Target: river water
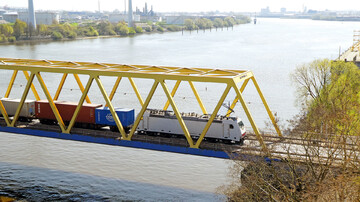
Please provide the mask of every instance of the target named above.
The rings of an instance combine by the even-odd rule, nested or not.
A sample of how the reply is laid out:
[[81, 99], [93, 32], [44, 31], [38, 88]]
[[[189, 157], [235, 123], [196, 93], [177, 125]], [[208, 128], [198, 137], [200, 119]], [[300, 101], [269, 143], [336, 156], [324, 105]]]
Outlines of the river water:
[[[337, 59], [340, 46], [343, 51], [352, 44], [353, 30], [359, 29], [360, 22], [335, 22], [281, 19], [260, 19], [257, 25], [250, 24], [237, 26], [228, 30], [190, 32], [179, 33], [147, 34], [123, 38], [102, 38], [71, 41], [26, 43], [0, 46], [0, 57], [80, 61], [191, 67], [206, 67], [224, 69], [244, 69], [253, 71], [270, 106], [284, 124], [299, 111], [295, 106], [295, 93], [288, 75], [298, 66], [319, 58]], [[226, 160], [111, 146], [1, 133], [0, 138], [0, 195], [17, 195], [35, 201], [39, 199], [104, 201], [129, 200], [162, 201], [171, 200], [217, 201], [225, 199], [215, 193], [218, 187], [229, 183], [230, 179], [227, 175], [230, 163]], [[265, 110], [253, 87], [250, 84], [243, 94], [255, 120], [262, 130], [266, 130], [266, 118]], [[210, 84], [195, 84], [209, 112], [215, 106], [224, 87]], [[139, 109], [139, 105], [128, 81], [122, 81], [120, 89], [114, 101], [117, 105]], [[175, 99], [181, 111], [201, 111], [196, 105], [196, 100], [189, 92], [189, 88], [185, 83], [178, 92]], [[59, 98], [77, 101], [81, 92], [74, 86], [75, 82], [71, 79], [64, 87], [63, 93]], [[51, 93], [61, 78], [57, 75], [47, 74], [43, 76]], [[26, 82], [20, 75], [10, 97], [19, 97]], [[11, 72], [1, 71], [0, 94], [4, 94]], [[135, 80], [144, 98], [151, 86], [151, 81]], [[149, 107], [157, 108], [162, 107], [165, 97], [158, 91]], [[103, 103], [95, 87], [89, 95], [93, 103]], [[239, 106], [234, 115], [242, 117], [246, 125], [250, 126]], [[110, 90], [115, 79], [103, 79], [104, 85]], [[235, 96], [231, 91], [226, 101], [231, 101]], [[81, 78], [86, 84], [86, 77]], [[170, 88], [174, 82], [169, 82]], [[221, 109], [222, 114], [227, 110]]]

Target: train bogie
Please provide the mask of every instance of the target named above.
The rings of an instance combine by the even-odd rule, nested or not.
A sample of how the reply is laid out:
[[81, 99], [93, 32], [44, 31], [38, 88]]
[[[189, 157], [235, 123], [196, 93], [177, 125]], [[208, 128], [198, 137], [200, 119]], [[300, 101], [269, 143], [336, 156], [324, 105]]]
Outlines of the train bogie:
[[[95, 109], [102, 106], [102, 105], [98, 104], [94, 104], [84, 103], [83, 104], [76, 120], [77, 123], [91, 124], [95, 124]], [[56, 119], [48, 101], [46, 100], [40, 100], [35, 102], [35, 109], [36, 117], [42, 121], [55, 121]], [[75, 111], [78, 104], [78, 103], [71, 102], [65, 101], [54, 101], [55, 104], [60, 114], [60, 115], [64, 122], [68, 122], [72, 120], [71, 119]]]
[[[35, 100], [25, 100], [24, 105], [23, 105], [19, 115], [21, 119], [22, 118], [34, 118], [35, 116]], [[20, 99], [2, 98], [0, 99], [6, 111], [9, 116], [14, 116], [20, 103]]]

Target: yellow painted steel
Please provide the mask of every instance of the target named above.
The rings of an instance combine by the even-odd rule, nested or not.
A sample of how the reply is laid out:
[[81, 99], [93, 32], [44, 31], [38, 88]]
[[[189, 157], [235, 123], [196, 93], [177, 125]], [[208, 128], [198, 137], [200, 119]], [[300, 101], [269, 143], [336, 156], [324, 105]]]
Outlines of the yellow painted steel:
[[1, 100], [0, 101], [0, 109], [2, 116], [3, 114], [3, 118], [4, 118], [7, 125], [7, 126], [11, 126], [11, 125], [8, 115], [4, 106]]
[[13, 73], [7, 89], [6, 93], [4, 97], [7, 98], [8, 98], [10, 94], [15, 80], [18, 72], [18, 70], [14, 70], [14, 71]]
[[36, 72], [35, 74], [42, 88], [45, 95], [46, 96], [50, 106], [54, 114], [57, 121], [58, 121], [58, 125], [60, 126], [62, 133], [64, 133], [66, 132], [65, 125], [59, 112], [45, 84], [44, 81], [41, 76], [39, 72]]
[[202, 101], [193, 83], [194, 82], [189, 81], [189, 83], [196, 98], [198, 102], [203, 113], [204, 114], [208, 114], [206, 109], [205, 106], [204, 106]]
[[142, 119], [143, 115], [147, 108], [158, 86], [159, 82], [160, 81], [154, 80], [154, 82], [152, 88], [151, 88], [149, 93], [138, 115], [131, 130], [129, 136], [128, 134], [128, 139], [132, 140], [131, 139], [135, 132], [139, 124], [141, 119]]
[[[138, 65], [125, 65], [105, 63], [75, 62], [48, 60], [17, 59], [7, 58], [0, 58], [0, 69], [12, 70], [14, 72], [9, 84], [6, 95], [9, 96], [15, 80], [18, 71], [24, 71], [25, 77], [29, 70], [32, 74], [27, 77], [27, 83], [19, 105], [12, 121], [8, 120], [8, 126], [14, 127], [19, 117], [20, 111], [31, 87], [37, 100], [40, 100], [33, 85], [34, 76], [36, 76], [47, 98], [62, 131], [63, 132], [70, 133], [79, 112], [85, 100], [90, 103], [87, 95], [94, 79], [97, 83], [100, 90], [112, 114], [123, 140], [130, 140], [135, 133], [140, 121], [150, 102], [160, 82], [168, 101], [165, 105], [164, 111], [171, 105], [178, 120], [182, 128], [190, 147], [195, 148], [199, 147], [225, 99], [232, 87], [236, 93], [236, 97], [230, 108], [235, 108], [236, 103], [240, 102], [249, 120], [258, 140], [264, 151], [267, 151], [266, 146], [242, 95], [251, 78], [271, 120], [280, 137], [281, 133], [274, 118], [252, 72], [245, 70], [234, 70], [203, 68], [192, 68]], [[199, 139], [194, 143], [175, 103], [173, 98], [182, 81], [188, 81], [197, 100], [204, 114], [208, 113], [193, 83], [194, 82], [200, 82], [226, 84], [227, 86], [215, 108]], [[124, 77], [128, 78], [139, 101], [142, 106], [133, 126], [127, 136], [111, 102], [121, 81]], [[58, 111], [54, 102], [59, 96], [68, 74], [73, 74], [82, 92], [82, 95], [68, 127], [66, 130], [62, 119]], [[53, 100], [40, 74], [41, 72], [62, 74], [62, 78], [56, 92]], [[153, 85], [144, 102], [136, 85], [133, 78], [154, 80]], [[99, 77], [117, 77], [116, 81], [109, 96], [108, 96]], [[88, 84], [84, 88], [78, 75], [85, 75], [89, 76]], [[168, 88], [166, 82], [169, 81], [176, 81], [171, 93]], [[7, 112], [0, 101], [0, 111], [4, 116]], [[241, 82], [243, 83], [240, 89], [236, 85]]]
[[[34, 85], [32, 83], [31, 85], [31, 89], [34, 95], [36, 100], [40, 100], [40, 98]], [[29, 73], [27, 71], [23, 71], [24, 74], [27, 80], [29, 80]]]
[[229, 86], [228, 84], [222, 95], [213, 112], [210, 117], [210, 118], [202, 132], [199, 138], [196, 143], [195, 148], [199, 148], [199, 147], [205, 136], [213, 121], [217, 115], [223, 103], [231, 88], [230, 84]]
[[21, 109], [22, 109], [23, 105], [28, 94], [30, 89], [35, 76], [34, 72], [33, 74], [32, 72], [31, 74], [28, 80], [27, 79], [27, 83], [26, 85], [21, 99], [18, 107], [16, 111], [12, 121], [11, 123], [11, 127], [15, 127], [15, 125], [19, 117]]
[[63, 73], [63, 75], [57, 90], [55, 94], [53, 99], [56, 100], [58, 100], [59, 96], [64, 85], [66, 79], [68, 75], [66, 72], [64, 75]]
[[90, 77], [85, 88], [83, 93], [77, 106], [75, 111], [69, 124], [65, 132], [69, 134], [74, 125], [80, 111], [83, 104], [88, 93], [94, 79], [93, 77]]
[[[80, 89], [83, 94], [84, 91], [84, 87], [78, 75], [79, 74], [74, 74], [74, 77], [76, 81], [77, 82]], [[91, 103], [91, 102], [88, 96], [86, 96], [86, 101], [87, 103]]]
[[[177, 90], [178, 89], [181, 82], [181, 80], [178, 80], [175, 84], [171, 93], [171, 95], [173, 98]], [[163, 109], [163, 110], [167, 110], [170, 104], [169, 100], [167, 100], [167, 101]]]
[[166, 84], [164, 80], [161, 80], [160, 82], [165, 93], [172, 107], [177, 118], [182, 129], [187, 140], [189, 144], [190, 148], [196, 148], [196, 146], [194, 144], [192, 137], [191, 137], [187, 127], [176, 105]]
[[97, 76], [96, 75], [95, 79], [102, 94], [111, 113], [118, 128], [121, 134], [123, 139], [125, 140], [129, 140], [122, 125], [116, 112], [115, 111], [110, 99], [109, 98], [103, 85], [99, 77]]
[[[239, 100], [240, 99], [236, 96], [230, 107], [230, 108], [227, 112], [226, 116], [228, 117], [230, 116], [232, 111], [230, 109], [234, 110], [232, 109], [234, 109], [236, 105]], [[240, 91], [242, 94], [244, 90], [248, 83], [250, 79], [246, 79], [242, 85], [240, 89]]]
[[246, 114], [249, 121], [252, 127], [259, 142], [262, 147], [263, 150], [267, 155], [269, 151], [267, 148], [265, 144], [258, 128], [246, 104], [246, 103], [243, 98], [242, 94], [238, 88], [235, 82], [233, 84], [233, 88], [235, 91], [245, 113]]
[[119, 85], [122, 78], [123, 77], [118, 77], [114, 85], [109, 97], [109, 98], [111, 102], [113, 98]]
[[264, 106], [265, 106], [267, 112], [279, 136], [282, 137], [282, 134], [278, 126], [274, 116], [270, 109], [266, 100], [256, 80], [254, 76], [251, 79], [253, 82], [262, 101]]
[[142, 107], [144, 103], [144, 102], [142, 98], [140, 93], [139, 92], [137, 87], [133, 79], [129, 77], [130, 78], [128, 78], [132, 86], [134, 91], [135, 91], [137, 97], [141, 105]]

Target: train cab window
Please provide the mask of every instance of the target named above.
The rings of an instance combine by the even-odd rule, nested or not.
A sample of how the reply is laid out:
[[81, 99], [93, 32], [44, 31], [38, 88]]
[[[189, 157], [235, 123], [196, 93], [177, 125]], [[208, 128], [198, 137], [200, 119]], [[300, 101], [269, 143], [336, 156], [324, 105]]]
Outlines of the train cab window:
[[230, 129], [233, 129], [234, 127], [231, 123], [229, 126]]
[[240, 128], [244, 127], [244, 123], [241, 121], [239, 122], [238, 123], [238, 124]]

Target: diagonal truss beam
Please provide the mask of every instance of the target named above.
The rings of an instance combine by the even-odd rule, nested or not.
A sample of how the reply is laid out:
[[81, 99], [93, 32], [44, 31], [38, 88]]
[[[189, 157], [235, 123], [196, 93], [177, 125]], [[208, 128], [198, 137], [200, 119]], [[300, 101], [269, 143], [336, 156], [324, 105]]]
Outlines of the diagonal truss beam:
[[46, 96], [50, 106], [54, 114], [59, 126], [60, 126], [62, 133], [64, 133], [66, 132], [65, 127], [65, 125], [61, 116], [48, 90], [46, 85], [45, 85], [44, 81], [39, 72], [36, 72], [35, 74], [42, 88], [45, 95]]
[[[178, 80], [174, 86], [171, 93], [171, 96], [174, 97], [175, 93], [176, 93], [181, 82], [181, 80]], [[163, 110], [167, 110], [170, 104], [169, 100], [167, 100], [167, 101], [163, 109]]]
[[122, 78], [123, 77], [118, 77], [115, 83], [111, 92], [109, 96], [110, 101], [112, 101], [113, 98], [119, 85]]
[[221, 107], [229, 92], [231, 88], [230, 84], [229, 86], [228, 84], [222, 95], [213, 112], [210, 118], [202, 132], [200, 136], [195, 145], [196, 148], [200, 148], [199, 147], [205, 136], [211, 125], [213, 121], [217, 115]]
[[[80, 78], [79, 78], [78, 74], [73, 74], [76, 81], [82, 93], [84, 93], [84, 87], [82, 83]], [[87, 103], [91, 103], [91, 102], [88, 96], [86, 96], [86, 101]]]
[[249, 120], [252, 127], [259, 142], [263, 150], [266, 154], [269, 154], [269, 150], [268, 150], [266, 145], [265, 144], [258, 128], [254, 120], [246, 103], [242, 95], [242, 94], [238, 88], [235, 82], [233, 82], [232, 86], [236, 93], [238, 97], [243, 109], [244, 109], [245, 113], [247, 116], [248, 120]]
[[[31, 85], [31, 89], [34, 95], [36, 100], [40, 100], [40, 98], [35, 87], [33, 83]], [[24, 74], [27, 80], [29, 80], [29, 73], [27, 71], [23, 71]]]
[[208, 114], [206, 109], [205, 106], [204, 106], [202, 101], [198, 93], [198, 92], [195, 87], [192, 81], [189, 81], [189, 83], [196, 98], [198, 102], [203, 113], [204, 114]]
[[30, 89], [35, 76], [35, 73], [31, 73], [31, 75], [30, 75], [25, 88], [21, 99], [19, 104], [12, 121], [10, 126], [13, 127], [15, 127], [15, 124], [18, 119], [22, 108], [24, 104], [25, 100], [28, 95]]
[[83, 93], [79, 101], [74, 113], [70, 122], [65, 132], [69, 134], [74, 125], [79, 113], [84, 102], [91, 86], [94, 79], [93, 77], [90, 77], [87, 83]]
[[159, 82], [158, 80], [155, 80], [151, 89], [150, 90], [150, 91], [137, 117], [131, 130], [127, 140], [131, 140], [131, 139], [135, 132], [149, 104], [158, 86]]
[[118, 116], [116, 112], [115, 111], [110, 99], [109, 98], [103, 85], [99, 77], [100, 76], [95, 76], [95, 79], [102, 94], [110, 111], [119, 130], [123, 139], [125, 140], [129, 139], [128, 138], [124, 129], [121, 122], [120, 121]]
[[196, 146], [194, 144], [193, 140], [183, 119], [176, 105], [166, 84], [164, 80], [161, 80], [160, 82], [165, 93], [172, 107], [177, 118], [182, 129], [187, 140], [189, 144], [190, 148], [196, 148]]
[[[227, 112], [226, 117], [229, 117], [232, 111], [230, 109], [232, 109], [233, 110], [235, 107], [239, 100], [238, 96], [236, 96], [232, 103], [229, 110]], [[248, 83], [250, 79], [246, 79], [242, 85], [240, 89], [240, 91], [242, 94], [244, 90]]]
[[134, 90], [137, 97], [139, 101], [141, 106], [143, 106], [144, 102], [140, 93], [139, 92], [137, 87], [134, 81], [131, 77], [128, 77], [129, 80], [133, 88], [133, 90]]
[[4, 118], [7, 125], [7, 126], [11, 126], [11, 123], [9, 119], [8, 115], [4, 106], [1, 100], [0, 101], [0, 109], [2, 116], [3, 114], [3, 118]]
[[14, 71], [11, 78], [6, 92], [4, 97], [7, 98], [8, 98], [10, 94], [15, 80], [18, 73], [18, 70], [14, 70]]
[[67, 73], [64, 73], [61, 80], [57, 90], [55, 94], [53, 99], [56, 100], [58, 100], [60, 94], [62, 90], [66, 79], [68, 75]]
[[280, 137], [283, 137], [280, 129], [279, 128], [274, 116], [270, 109], [266, 100], [257, 82], [255, 78], [255, 76], [254, 76], [252, 77], [251, 78], [251, 79], [253, 82], [262, 101], [268, 114], [268, 115], [270, 118], [277, 132]]

